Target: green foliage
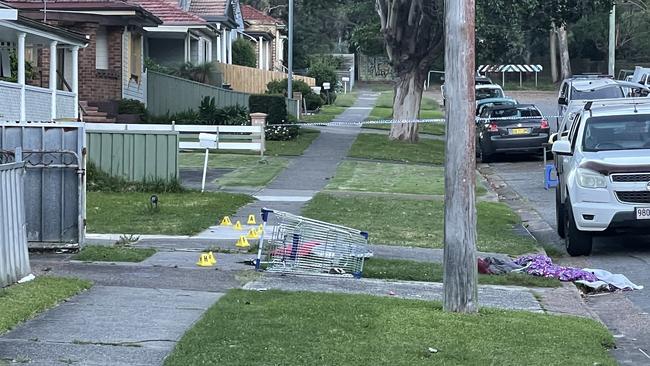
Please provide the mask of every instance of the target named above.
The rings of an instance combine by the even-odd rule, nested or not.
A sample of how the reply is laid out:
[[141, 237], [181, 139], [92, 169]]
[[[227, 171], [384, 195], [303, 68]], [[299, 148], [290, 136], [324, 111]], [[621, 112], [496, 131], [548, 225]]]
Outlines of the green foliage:
[[174, 75], [183, 78], [201, 83], [209, 84], [211, 80], [210, 79], [210, 75], [212, 74], [214, 67], [212, 63], [205, 63], [197, 65], [188, 62], [181, 65], [174, 71]]
[[324, 82], [329, 82], [331, 85], [333, 91], [337, 84], [337, 76], [335, 70], [335, 68], [327, 63], [320, 62], [312, 64], [308, 72], [308, 76], [315, 78], [317, 86], [322, 86]]
[[304, 97], [305, 102], [307, 110], [312, 111], [313, 111], [317, 110], [323, 106], [324, 102], [323, 98], [321, 96], [314, 93], [311, 93]]
[[137, 100], [131, 99], [120, 99], [118, 106], [118, 114], [139, 114], [141, 115], [146, 113], [146, 109], [144, 103]]
[[232, 56], [233, 64], [238, 65], [250, 67], [254, 68], [257, 64], [256, 55], [255, 50], [251, 42], [243, 38], [239, 38], [233, 42], [232, 47]]
[[164, 74], [170, 75], [174, 75], [175, 71], [175, 70], [169, 67], [159, 64], [152, 59], [150, 58], [145, 58], [144, 63], [146, 69], [151, 71], [158, 72]]
[[217, 108], [215, 102], [215, 98], [206, 96], [201, 102], [199, 109], [199, 118], [197, 122], [199, 124], [216, 125], [246, 125], [250, 124], [248, 117], [248, 112], [247, 108], [238, 105], [221, 108]]
[[[280, 80], [273, 80], [267, 84], [267, 94], [278, 94], [287, 95], [288, 83], [288, 79], [287, 78]], [[294, 79], [292, 83], [292, 88], [293, 92], [300, 92], [305, 96], [313, 93], [310, 86], [305, 82], [301, 80]]]
[[281, 124], [286, 123], [288, 114], [285, 96], [278, 94], [259, 94], [255, 95], [251, 95], [249, 101], [249, 108], [252, 113], [267, 113], [267, 123], [270, 125]]
[[139, 182], [132, 182], [120, 177], [114, 177], [98, 168], [94, 163], [88, 161], [86, 173], [87, 184], [87, 190], [91, 192], [154, 192], [158, 193], [169, 192], [182, 192], [186, 191], [178, 180], [167, 182], [161, 179], [152, 180], [150, 179]]
[[[10, 66], [11, 76], [6, 78], [0, 78], [0, 80], [3, 80], [11, 82], [17, 82], [18, 70], [18, 62], [16, 52], [15, 50], [12, 50], [9, 55], [10, 59]], [[34, 69], [32, 63], [28, 61], [25, 61], [25, 80], [29, 80], [33, 79], [34, 75]]]
[[90, 245], [83, 247], [83, 249], [73, 257], [74, 260], [100, 262], [141, 262], [155, 254], [157, 250], [150, 248], [134, 248], [123, 245], [117, 246], [101, 246]]
[[352, 32], [350, 41], [353, 48], [368, 56], [380, 56], [385, 55], [385, 46], [383, 38], [380, 31], [380, 25], [378, 19], [374, 20], [376, 21], [361, 25], [355, 28]]

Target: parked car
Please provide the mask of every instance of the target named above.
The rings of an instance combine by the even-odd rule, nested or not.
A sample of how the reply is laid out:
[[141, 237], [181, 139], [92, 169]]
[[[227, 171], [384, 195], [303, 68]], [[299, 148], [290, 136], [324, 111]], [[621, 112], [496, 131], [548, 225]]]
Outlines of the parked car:
[[477, 153], [483, 163], [491, 162], [494, 155], [500, 153], [519, 153], [542, 152], [543, 146], [548, 140], [550, 131], [548, 122], [536, 106], [529, 104], [520, 104], [516, 105], [506, 105], [484, 108], [477, 120], [476, 128], [477, 144]]
[[476, 115], [479, 116], [482, 110], [489, 107], [507, 105], [514, 105], [518, 104], [517, 100], [510, 98], [489, 98], [476, 101]]
[[606, 99], [626, 98], [629, 88], [647, 88], [631, 82], [613, 80], [611, 76], [607, 75], [593, 75], [580, 75], [564, 80], [561, 86], [558, 97], [558, 111], [560, 116], [564, 115], [569, 103], [575, 100], [583, 100], [588, 101]]
[[494, 84], [484, 84], [480, 85], [476, 85], [475, 89], [476, 101], [490, 98], [504, 98], [505, 94], [501, 86]]
[[[475, 78], [475, 85], [493, 85], [492, 81], [489, 77], [480, 75], [476, 75]], [[446, 104], [445, 89], [445, 84], [441, 85], [441, 92], [443, 100], [443, 105]]]
[[552, 146], [559, 183], [556, 192], [556, 218], [558, 235], [565, 239], [567, 252], [573, 256], [591, 254], [593, 237], [614, 232], [630, 232], [650, 235], [650, 100], [640, 97], [634, 102], [626, 100], [586, 103], [583, 109], [578, 112], [567, 135], [558, 139]]

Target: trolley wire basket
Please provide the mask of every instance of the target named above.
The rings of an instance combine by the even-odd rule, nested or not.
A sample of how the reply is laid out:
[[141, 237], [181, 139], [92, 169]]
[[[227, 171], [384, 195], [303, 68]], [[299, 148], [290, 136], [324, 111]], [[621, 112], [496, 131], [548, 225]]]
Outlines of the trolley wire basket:
[[[360, 278], [362, 275], [364, 259], [372, 255], [368, 249], [368, 233], [342, 226], [319, 221], [284, 212], [263, 208], [262, 216], [265, 233], [260, 240], [256, 265], [257, 269], [265, 268], [268, 272], [334, 276], [343, 276]], [[271, 228], [271, 236], [266, 235], [267, 224], [272, 214], [275, 225]]]

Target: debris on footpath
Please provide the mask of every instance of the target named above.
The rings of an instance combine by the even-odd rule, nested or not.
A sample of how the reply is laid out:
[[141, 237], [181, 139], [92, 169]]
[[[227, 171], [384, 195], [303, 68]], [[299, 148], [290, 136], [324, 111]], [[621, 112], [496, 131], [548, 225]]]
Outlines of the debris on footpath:
[[636, 285], [625, 276], [621, 274], [613, 274], [605, 270], [599, 269], [580, 268], [561, 266], [553, 263], [552, 259], [548, 256], [539, 254], [540, 255], [526, 255], [512, 260], [505, 258], [490, 257], [478, 258], [478, 272], [482, 274], [499, 275], [510, 273], [524, 273], [534, 276], [550, 278], [554, 278], [564, 282], [573, 282], [587, 293], [598, 292], [611, 292], [619, 290], [642, 290], [643, 286]]

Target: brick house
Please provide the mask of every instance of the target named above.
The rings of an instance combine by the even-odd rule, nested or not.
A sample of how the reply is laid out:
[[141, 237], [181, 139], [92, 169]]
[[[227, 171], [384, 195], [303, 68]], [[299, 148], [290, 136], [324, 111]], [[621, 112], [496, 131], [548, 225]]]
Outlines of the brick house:
[[[6, 3], [20, 10], [21, 14], [32, 19], [67, 29], [87, 36], [89, 43], [87, 47], [79, 50], [78, 61], [78, 98], [86, 121], [112, 121], [108, 118], [117, 114], [117, 102], [121, 99], [134, 99], [146, 103], [146, 71], [144, 67], [144, 27], [153, 27], [163, 22], [158, 18], [138, 5], [126, 3], [118, 0], [52, 0], [45, 2], [31, 0], [10, 0]], [[49, 62], [49, 53], [46, 48], [32, 55], [31, 61], [37, 70], [39, 82], [48, 84], [49, 70], [45, 67]], [[58, 55], [60, 64], [64, 65], [70, 62], [67, 54]], [[69, 82], [70, 75], [64, 73], [59, 77], [64, 85]]]
[[260, 69], [284, 72], [284, 41], [286, 38], [284, 34], [286, 27], [283, 21], [270, 16], [259, 10], [249, 5], [241, 6], [243, 18], [245, 22], [244, 34], [256, 45], [257, 65]]

